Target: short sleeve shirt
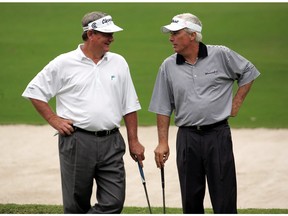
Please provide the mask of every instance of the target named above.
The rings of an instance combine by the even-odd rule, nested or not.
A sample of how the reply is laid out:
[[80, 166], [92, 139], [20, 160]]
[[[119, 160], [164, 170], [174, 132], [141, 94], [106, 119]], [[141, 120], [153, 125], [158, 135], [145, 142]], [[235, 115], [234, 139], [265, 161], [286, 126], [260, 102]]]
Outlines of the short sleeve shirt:
[[116, 53], [108, 52], [103, 56], [102, 60], [96, 64], [90, 59], [85, 56], [79, 45], [76, 50], [60, 55], [46, 65], [43, 70], [39, 72], [29, 84], [21, 96], [28, 98], [32, 98], [47, 102], [53, 97], [56, 96], [56, 111], [59, 116], [63, 118], [72, 120], [74, 125], [90, 131], [107, 130], [111, 129], [115, 127], [120, 127], [120, 123], [123, 116], [131, 112], [137, 111], [141, 108], [131, 77], [128, 65], [124, 58]]
[[237, 53], [224, 46], [206, 45], [200, 42], [198, 58], [197, 62], [193, 65], [185, 61], [184, 57], [176, 53], [165, 59], [160, 68], [156, 80], [149, 108], [149, 111], [159, 114], [170, 116], [175, 110], [175, 122], [176, 126], [208, 125], [226, 119], [230, 116], [232, 107], [233, 88], [233, 84], [236, 80], [239, 86], [245, 85], [258, 77], [260, 73], [252, 63]]

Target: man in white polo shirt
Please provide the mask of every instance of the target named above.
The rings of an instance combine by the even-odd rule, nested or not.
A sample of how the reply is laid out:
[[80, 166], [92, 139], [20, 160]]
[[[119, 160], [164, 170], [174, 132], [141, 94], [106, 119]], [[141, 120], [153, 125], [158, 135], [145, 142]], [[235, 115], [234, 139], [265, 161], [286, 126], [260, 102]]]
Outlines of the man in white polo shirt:
[[[171, 113], [175, 110], [175, 124], [179, 127], [176, 146], [177, 152], [177, 165], [181, 189], [183, 213], [205, 213], [203, 204], [207, 179], [212, 204], [214, 213], [237, 213], [237, 197], [236, 176], [230, 128], [227, 119], [231, 116], [236, 116], [253, 82], [260, 74], [252, 63], [227, 47], [202, 44], [202, 22], [195, 16], [188, 13], [175, 16], [170, 24], [162, 27], [163, 33], [170, 33], [170, 39], [175, 53], [164, 60], [159, 70], [150, 104], [149, 110], [157, 114], [157, 120], [159, 143], [155, 150], [155, 158], [157, 167], [162, 167], [169, 156], [168, 134]], [[233, 98], [233, 85], [236, 81], [238, 85], [238, 90]]]
[[[113, 33], [124, 30], [114, 24], [111, 16], [102, 12], [92, 12], [85, 15], [82, 20], [83, 31], [82, 38], [84, 43], [79, 45], [76, 50], [60, 55], [47, 64], [34, 78], [28, 85], [22, 96], [29, 99], [40, 114], [59, 134], [59, 149], [64, 213], [121, 213], [125, 198], [125, 172], [123, 158], [125, 151], [125, 143], [118, 129], [123, 116], [127, 131], [130, 155], [136, 161], [140, 160], [141, 166], [144, 159], [144, 148], [140, 143], [137, 136], [137, 110], [141, 109], [131, 77], [128, 65], [123, 57], [109, 51], [110, 45], [113, 41]], [[97, 203], [91, 207], [90, 201], [94, 178], [97, 185]], [[56, 97], [56, 114], [47, 103], [52, 97]]]

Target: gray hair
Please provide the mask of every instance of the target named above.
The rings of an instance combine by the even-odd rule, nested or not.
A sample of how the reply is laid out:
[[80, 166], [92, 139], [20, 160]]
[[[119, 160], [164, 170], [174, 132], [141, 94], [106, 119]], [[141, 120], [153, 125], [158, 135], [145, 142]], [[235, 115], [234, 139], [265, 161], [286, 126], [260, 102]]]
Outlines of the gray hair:
[[[183, 20], [191, 22], [198, 25], [202, 27], [202, 24], [199, 18], [196, 16], [190, 13], [185, 13], [177, 15], [175, 17], [183, 19]], [[194, 32], [196, 33], [196, 42], [201, 42], [202, 40], [202, 34], [198, 32], [193, 31], [193, 30], [186, 28], [185, 27], [185, 31], [190, 34]]]
[[[84, 15], [84, 17], [82, 19], [81, 24], [82, 22], [82, 27], [86, 27], [89, 23], [99, 19], [108, 15], [109, 14], [107, 14], [103, 12], [97, 11], [93, 11], [95, 12], [90, 12]], [[87, 35], [87, 31], [85, 31], [82, 33], [82, 37], [83, 41], [86, 41], [88, 39]]]

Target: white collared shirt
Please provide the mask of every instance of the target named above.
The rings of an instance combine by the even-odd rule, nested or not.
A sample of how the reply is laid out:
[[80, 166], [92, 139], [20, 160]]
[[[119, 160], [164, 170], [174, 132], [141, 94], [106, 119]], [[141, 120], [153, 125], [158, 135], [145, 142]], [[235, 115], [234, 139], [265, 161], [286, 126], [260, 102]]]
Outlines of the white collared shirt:
[[22, 95], [24, 98], [32, 98], [47, 102], [53, 97], [56, 96], [56, 109], [57, 115], [63, 118], [72, 120], [74, 125], [81, 128], [92, 131], [109, 130], [119, 126], [123, 116], [127, 114], [141, 109], [138, 99], [131, 77], [128, 64], [123, 57], [115, 53], [107, 52], [102, 59], [96, 64], [90, 59], [85, 56], [80, 47], [81, 43], [76, 50], [60, 55], [46, 65], [34, 78], [28, 85]]

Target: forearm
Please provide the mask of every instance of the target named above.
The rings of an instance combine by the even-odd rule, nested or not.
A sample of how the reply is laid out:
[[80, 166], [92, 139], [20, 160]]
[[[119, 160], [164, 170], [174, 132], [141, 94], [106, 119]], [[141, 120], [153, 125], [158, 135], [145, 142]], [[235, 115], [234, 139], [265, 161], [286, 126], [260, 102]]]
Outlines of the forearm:
[[239, 111], [242, 104], [243, 104], [244, 100], [246, 97], [253, 83], [253, 81], [240, 87], [238, 89], [233, 99], [232, 106], [231, 116], [234, 117], [237, 115]]
[[49, 105], [49, 104], [43, 101], [38, 100], [36, 99], [30, 98], [30, 100], [37, 111], [45, 120], [49, 123], [50, 120], [56, 116], [57, 116], [53, 111]]
[[157, 124], [158, 136], [158, 140], [159, 144], [169, 145], [168, 144], [169, 129], [170, 121], [170, 117], [168, 116], [157, 114]]
[[138, 120], [136, 111], [131, 113], [129, 113], [124, 116], [125, 126], [126, 126], [128, 143], [129, 147], [130, 155], [135, 161], [139, 161], [142, 167], [143, 165], [142, 160], [146, 159], [145, 158], [144, 153], [145, 150], [141, 143], [139, 142], [138, 137], [138, 129], [137, 131], [138, 125]]
[[129, 144], [130, 143], [137, 142], [138, 140], [138, 121], [137, 114], [135, 111], [124, 116], [124, 120], [127, 132], [127, 136]]
[[157, 120], [158, 140], [158, 145], [154, 151], [155, 157], [156, 166], [159, 168], [164, 167], [164, 164], [168, 159], [170, 153], [168, 141], [169, 132], [170, 118], [169, 116], [168, 116], [157, 114]]
[[54, 128], [62, 135], [71, 135], [74, 130], [72, 126], [73, 124], [73, 122], [71, 120], [60, 118], [51, 108], [48, 103], [35, 99], [30, 98], [31, 101], [33, 105], [40, 115]]

